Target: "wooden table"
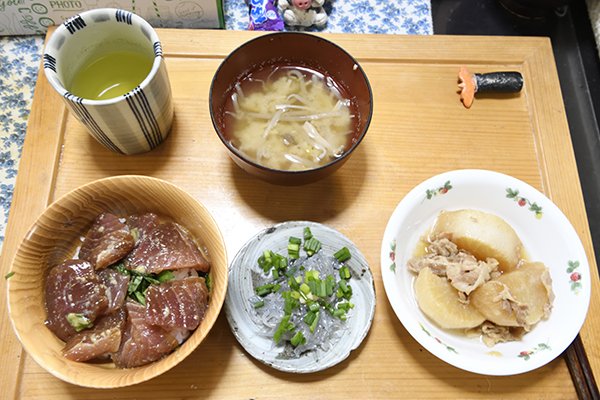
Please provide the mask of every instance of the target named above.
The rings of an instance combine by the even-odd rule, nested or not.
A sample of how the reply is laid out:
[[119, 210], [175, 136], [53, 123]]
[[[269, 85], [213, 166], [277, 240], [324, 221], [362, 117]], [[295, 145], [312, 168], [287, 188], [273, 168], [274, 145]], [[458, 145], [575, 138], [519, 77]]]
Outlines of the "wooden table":
[[[30, 225], [50, 202], [73, 188], [101, 177], [124, 174], [150, 175], [176, 183], [208, 207], [224, 234], [230, 261], [246, 239], [275, 222], [299, 219], [319, 221], [341, 231], [358, 245], [370, 263], [376, 283], [377, 310], [368, 339], [344, 363], [323, 372], [309, 375], [292, 375], [273, 370], [250, 358], [235, 340], [222, 314], [207, 339], [189, 358], [163, 376], [137, 386], [115, 390], [91, 390], [66, 384], [46, 372], [24, 353], [9, 324], [4, 296], [1, 300], [0, 386], [3, 398], [43, 399], [82, 398], [162, 399], [167, 398], [301, 399], [448, 398], [577, 398], [577, 392], [563, 356], [531, 373], [508, 377], [488, 377], [465, 372], [444, 363], [419, 346], [398, 321], [387, 300], [381, 279], [379, 254], [384, 228], [395, 206], [409, 190], [424, 179], [444, 171], [465, 168], [490, 169], [514, 176], [541, 190], [557, 204], [572, 222], [584, 245], [593, 271], [592, 300], [588, 317], [580, 335], [592, 372], [600, 373], [600, 301], [598, 297], [598, 276], [580, 185], [550, 42], [544, 38], [368, 35], [323, 35], [346, 49], [358, 59], [370, 79], [374, 95], [374, 115], [368, 134], [351, 159], [336, 173], [320, 182], [300, 187], [277, 187], [250, 177], [233, 164], [213, 130], [208, 111], [208, 93], [211, 79], [222, 58], [257, 32], [161, 30], [160, 35], [172, 84], [176, 117], [168, 141], [150, 153], [136, 156], [122, 156], [110, 153], [93, 140], [66, 109], [41, 72], [37, 85], [1, 261], [2, 276], [10, 269], [11, 258]], [[521, 95], [479, 97], [469, 111], [463, 107], [455, 90], [458, 66], [467, 64], [473, 71], [519, 70], [526, 81]]]

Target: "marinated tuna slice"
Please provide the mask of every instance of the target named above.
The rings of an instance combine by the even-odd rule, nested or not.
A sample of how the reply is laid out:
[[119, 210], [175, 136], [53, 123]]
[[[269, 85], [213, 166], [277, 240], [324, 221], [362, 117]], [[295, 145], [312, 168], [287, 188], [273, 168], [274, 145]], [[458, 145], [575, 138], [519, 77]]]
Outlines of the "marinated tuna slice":
[[127, 223], [136, 242], [136, 244], [148, 233], [150, 232], [158, 226], [160, 222], [158, 216], [153, 213], [146, 213], [144, 214], [138, 214], [132, 215], [127, 218]]
[[123, 274], [111, 268], [106, 268], [98, 272], [98, 274], [106, 288], [106, 295], [108, 299], [108, 307], [104, 314], [110, 314], [121, 308], [124, 304], [127, 294], [129, 281], [130, 279], [129, 275]]
[[182, 280], [175, 280], [155, 285], [150, 286], [146, 294], [146, 308], [148, 321], [152, 324], [161, 326], [168, 329], [181, 328], [192, 330], [196, 329], [204, 317], [208, 304], [208, 290], [206, 286], [204, 278], [198, 277], [194, 278], [186, 278]]
[[156, 273], [165, 270], [170, 270], [186, 268], [192, 268], [204, 272], [208, 272], [209, 268], [209, 263], [204, 257], [191, 237], [182, 227], [175, 223], [171, 222], [160, 225], [145, 236], [127, 258], [127, 267], [141, 273]]
[[108, 213], [102, 213], [96, 219], [87, 234], [84, 240], [79, 253], [79, 258], [86, 260], [92, 263], [97, 271], [102, 269], [122, 259], [131, 251], [135, 244], [133, 237], [128, 226], [122, 222], [115, 215]]
[[68, 260], [51, 269], [45, 283], [45, 302], [47, 314], [46, 326], [62, 340], [66, 341], [78, 332], [91, 326], [99, 315], [103, 314], [108, 305], [108, 299], [106, 295], [106, 288], [90, 263], [83, 260]]
[[170, 332], [159, 326], [154, 326], [148, 323], [146, 316], [146, 307], [132, 300], [127, 300], [125, 307], [126, 307], [128, 315], [121, 345], [117, 353], [112, 354], [113, 360], [118, 367], [125, 368], [131, 368], [144, 365], [158, 360], [168, 354], [178, 346], [178, 341]]
[[99, 318], [97, 322], [92, 329], [85, 330], [77, 334], [68, 340], [62, 352], [66, 358], [75, 361], [86, 361], [107, 356], [118, 351], [121, 343], [122, 331], [124, 329], [127, 314], [123, 308], [111, 314]]

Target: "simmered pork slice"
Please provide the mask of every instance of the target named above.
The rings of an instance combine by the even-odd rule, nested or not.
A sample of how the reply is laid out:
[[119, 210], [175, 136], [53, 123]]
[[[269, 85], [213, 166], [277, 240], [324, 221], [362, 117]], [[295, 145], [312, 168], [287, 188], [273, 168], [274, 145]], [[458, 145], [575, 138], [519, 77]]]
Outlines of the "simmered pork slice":
[[62, 340], [66, 341], [78, 332], [91, 326], [99, 315], [103, 314], [108, 305], [108, 300], [105, 287], [89, 262], [82, 260], [68, 260], [51, 269], [46, 279], [45, 286], [45, 303], [47, 314], [46, 326]]
[[99, 318], [97, 322], [92, 329], [85, 330], [77, 334], [68, 340], [63, 350], [64, 356], [68, 359], [75, 361], [86, 361], [106, 356], [118, 351], [120, 346], [122, 334], [125, 324], [127, 313], [123, 308], [113, 313]]
[[146, 307], [130, 299], [128, 299], [125, 306], [128, 314], [122, 341], [118, 352], [111, 355], [116, 365], [122, 368], [131, 368], [144, 365], [158, 360], [168, 354], [178, 346], [178, 341], [170, 332], [161, 327], [149, 324], [146, 318]]
[[130, 279], [129, 275], [123, 274], [111, 268], [106, 268], [98, 272], [98, 274], [106, 288], [106, 295], [108, 299], [108, 307], [104, 314], [110, 314], [121, 308], [124, 304], [128, 289]]
[[136, 244], [138, 244], [140, 240], [144, 238], [146, 234], [147, 234], [157, 227], [160, 223], [159, 218], [156, 214], [152, 213], [146, 213], [144, 214], [136, 214], [132, 215], [127, 218], [127, 223], [134, 237]]
[[102, 269], [122, 259], [131, 251], [135, 244], [133, 236], [131, 235], [129, 227], [116, 216], [109, 213], [102, 213], [96, 219], [87, 234], [79, 252], [79, 258], [86, 260], [93, 264], [96, 270]]
[[148, 321], [152, 324], [161, 326], [168, 329], [179, 328], [184, 328], [190, 330], [196, 329], [204, 317], [208, 304], [208, 290], [206, 286], [204, 278], [198, 277], [192, 277], [181, 280], [174, 280], [155, 285], [150, 286], [146, 294], [146, 308]]
[[184, 228], [174, 222], [170, 222], [160, 225], [145, 236], [127, 258], [127, 268], [136, 270], [141, 273], [157, 273], [164, 270], [170, 270], [186, 268], [191, 268], [207, 273], [210, 267], [208, 262], [204, 257], [193, 240]]

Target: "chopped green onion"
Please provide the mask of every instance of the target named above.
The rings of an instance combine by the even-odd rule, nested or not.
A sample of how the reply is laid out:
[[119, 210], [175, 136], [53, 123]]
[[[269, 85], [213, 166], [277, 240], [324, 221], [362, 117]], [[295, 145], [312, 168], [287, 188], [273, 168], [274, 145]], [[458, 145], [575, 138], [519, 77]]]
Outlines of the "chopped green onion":
[[328, 275], [326, 279], [326, 296], [329, 297], [333, 295], [333, 291], [335, 284], [335, 280], [333, 276], [332, 275]]
[[271, 284], [266, 284], [258, 287], [256, 288], [255, 289], [256, 294], [262, 297], [264, 297], [269, 294], [278, 291], [280, 287], [280, 285], [269, 283]]
[[150, 284], [154, 284], [157, 285], [161, 283], [161, 281], [151, 276], [144, 276], [144, 280], [146, 280], [146, 282]]
[[165, 270], [165, 271], [160, 272], [157, 277], [158, 281], [162, 283], [162, 282], [166, 282], [174, 279], [175, 277], [174, 273], [173, 272], [169, 270]]
[[345, 294], [346, 293], [350, 290], [347, 284], [346, 280], [342, 279], [339, 282], [339, 286], [342, 290]]
[[305, 278], [307, 281], [310, 280], [318, 280], [320, 276], [319, 271], [315, 270], [310, 270], [305, 272]]
[[288, 279], [288, 284], [290, 288], [294, 290], [298, 290], [299, 288], [299, 283], [292, 277]]
[[130, 275], [130, 271], [125, 268], [124, 263], [120, 263], [113, 266], [111, 267], [115, 270], [120, 273], [124, 275]]
[[290, 342], [294, 347], [298, 347], [297, 346], [305, 343], [307, 341], [306, 340], [302, 332], [303, 331], [297, 331], [295, 335], [291, 338]]
[[282, 297], [284, 298], [284, 313], [287, 314], [291, 314], [293, 310], [297, 308], [299, 304], [298, 300], [292, 296], [292, 292], [286, 291], [282, 293]]
[[209, 272], [205, 277], [205, 283], [209, 292], [211, 292], [212, 288], [212, 276]]
[[317, 314], [318, 313], [310, 311], [312, 312], [308, 312], [304, 317], [303, 320], [306, 324], [310, 326], [313, 322], [317, 316]]
[[128, 286], [128, 294], [132, 294], [133, 293], [137, 290], [141, 283], [143, 279], [143, 277], [139, 275], [136, 275], [130, 282]]
[[305, 241], [306, 241], [313, 237], [312, 233], [309, 227], [305, 227], [303, 233], [303, 237]]
[[[308, 281], [309, 292], [313, 294], [318, 295], [317, 290], [317, 283], [316, 281], [311, 279], [311, 280]], [[308, 294], [307, 292], [306, 294]]]
[[304, 249], [309, 257], [316, 253], [321, 249], [321, 245], [320, 241], [313, 237], [311, 237], [311, 238], [305, 241], [304, 244]]
[[68, 313], [66, 318], [70, 325], [74, 328], [77, 333], [85, 329], [89, 328], [93, 326], [93, 324], [90, 319], [83, 314], [79, 313]]
[[[312, 291], [309, 285], [305, 283], [302, 283], [299, 288], [301, 292], [305, 294], [306, 295]], [[310, 281], [309, 284], [311, 283]]]
[[309, 310], [315, 312], [319, 310], [320, 308], [319, 304], [315, 302], [313, 302], [309, 304]]
[[7, 280], [13, 276], [14, 276], [15, 272], [13, 271], [10, 272], [5, 275], [5, 279]]
[[346, 280], [351, 278], [351, 273], [349, 267], [346, 265], [340, 268], [339, 273], [339, 274], [342, 279], [346, 279]]
[[351, 255], [349, 250], [347, 247], [343, 247], [335, 253], [334, 252], [334, 257], [340, 262], [344, 262], [351, 258]]
[[315, 333], [314, 332], [317, 326], [319, 319], [319, 312], [316, 312], [315, 314], [315, 318], [312, 322], [309, 327], [311, 333]]
[[333, 311], [333, 316], [339, 318], [339, 319], [344, 321], [347, 319], [346, 312], [345, 310], [341, 309], [337, 309]]
[[135, 292], [134, 293], [134, 297], [135, 295], [137, 301], [143, 305], [146, 305], [145, 296], [141, 292], [137, 291]]
[[276, 343], [279, 343], [283, 334], [290, 331], [294, 329], [295, 325], [293, 323], [289, 322], [290, 316], [291, 315], [284, 315], [284, 316], [280, 322], [274, 334], [273, 338]]
[[137, 243], [140, 237], [139, 229], [137, 228], [131, 228], [130, 231], [130, 233], [134, 241], [134, 243]]
[[288, 243], [288, 256], [292, 259], [298, 259], [300, 251], [301, 239], [299, 238], [294, 237], [290, 237]]
[[265, 304], [264, 300], [261, 300], [257, 301], [253, 303], [253, 307], [256, 309], [263, 307]]

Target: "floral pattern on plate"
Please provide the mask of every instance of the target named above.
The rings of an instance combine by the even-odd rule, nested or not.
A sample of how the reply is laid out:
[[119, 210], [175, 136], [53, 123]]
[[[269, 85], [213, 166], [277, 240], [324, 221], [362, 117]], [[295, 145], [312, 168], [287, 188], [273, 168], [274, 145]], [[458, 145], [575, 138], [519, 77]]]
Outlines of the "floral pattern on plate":
[[517, 202], [518, 206], [523, 207], [528, 206], [529, 211], [532, 211], [537, 219], [541, 219], [543, 215], [542, 208], [536, 202], [532, 202], [528, 199], [519, 195], [519, 189], [506, 188], [506, 197], [513, 200]]
[[[381, 244], [381, 274], [387, 297], [398, 318], [407, 330], [420, 345], [445, 362], [468, 371], [490, 375], [511, 375], [530, 371], [544, 365], [560, 355], [576, 336], [586, 317], [591, 291], [589, 266], [583, 246], [575, 230], [560, 209], [535, 188], [515, 178], [492, 171], [478, 170], [455, 170], [432, 177], [419, 184], [404, 196], [389, 219]], [[441, 329], [421, 312], [416, 301], [413, 284], [415, 275], [405, 267], [424, 233], [430, 228], [442, 210], [475, 209], [492, 213], [502, 218], [511, 225], [521, 240], [530, 260], [543, 262], [550, 271], [555, 298], [549, 318], [540, 322], [519, 341], [500, 343], [488, 348], [480, 338]], [[439, 193], [440, 182], [451, 182], [452, 190], [429, 201], [423, 195], [433, 188]], [[522, 198], [538, 219], [534, 222], [531, 214], [512, 202], [508, 198], [518, 203]], [[488, 362], [490, 355], [498, 357], [493, 363]], [[395, 268], [390, 267], [391, 261]]]

